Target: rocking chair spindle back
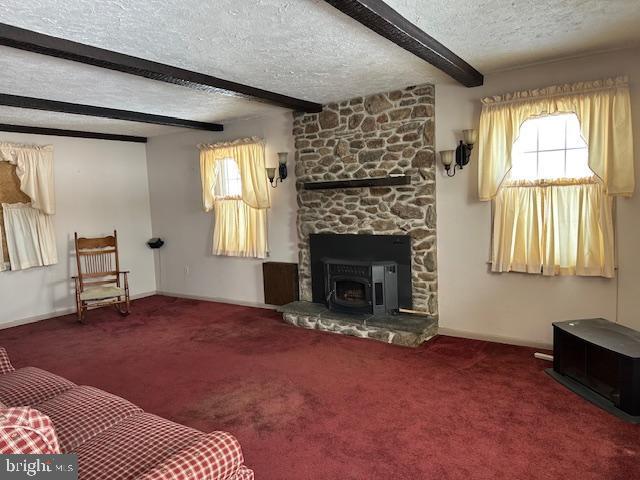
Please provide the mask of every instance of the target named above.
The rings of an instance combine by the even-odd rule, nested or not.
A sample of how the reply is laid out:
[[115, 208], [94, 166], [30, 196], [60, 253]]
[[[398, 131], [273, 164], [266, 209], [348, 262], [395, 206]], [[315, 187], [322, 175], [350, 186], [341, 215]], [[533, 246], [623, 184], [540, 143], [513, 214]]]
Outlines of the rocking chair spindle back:
[[75, 244], [78, 275], [74, 278], [76, 282], [76, 299], [79, 321], [83, 321], [85, 311], [107, 305], [115, 305], [122, 315], [128, 315], [130, 303], [127, 271], [120, 271], [117, 237], [117, 233], [115, 230], [113, 235], [99, 238], [84, 238], [75, 233]]

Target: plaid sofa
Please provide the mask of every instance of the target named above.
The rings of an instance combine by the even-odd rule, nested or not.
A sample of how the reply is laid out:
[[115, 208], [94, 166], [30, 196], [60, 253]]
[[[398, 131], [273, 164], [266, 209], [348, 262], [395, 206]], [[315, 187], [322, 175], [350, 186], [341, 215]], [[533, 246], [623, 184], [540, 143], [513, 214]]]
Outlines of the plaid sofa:
[[[14, 370], [4, 349], [0, 347], [0, 450], [19, 445], [37, 448], [53, 445], [63, 453], [77, 453], [79, 462], [79, 480], [254, 480], [254, 472], [245, 466], [240, 444], [227, 432], [214, 432], [207, 434], [148, 413], [124, 399], [89, 386], [79, 386], [61, 377], [32, 366]], [[42, 438], [27, 437], [34, 434], [35, 426], [42, 427], [46, 433]], [[56, 438], [51, 438], [51, 421]], [[24, 409], [14, 408], [23, 406], [33, 407]]]

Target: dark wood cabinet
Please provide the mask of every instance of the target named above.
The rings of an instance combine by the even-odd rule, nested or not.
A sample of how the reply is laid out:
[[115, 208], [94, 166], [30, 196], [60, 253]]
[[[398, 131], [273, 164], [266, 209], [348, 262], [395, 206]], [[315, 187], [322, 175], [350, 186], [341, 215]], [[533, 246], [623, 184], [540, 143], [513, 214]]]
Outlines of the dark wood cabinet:
[[284, 305], [299, 300], [298, 267], [297, 263], [275, 262], [263, 262], [263, 278], [265, 303], [272, 305]]

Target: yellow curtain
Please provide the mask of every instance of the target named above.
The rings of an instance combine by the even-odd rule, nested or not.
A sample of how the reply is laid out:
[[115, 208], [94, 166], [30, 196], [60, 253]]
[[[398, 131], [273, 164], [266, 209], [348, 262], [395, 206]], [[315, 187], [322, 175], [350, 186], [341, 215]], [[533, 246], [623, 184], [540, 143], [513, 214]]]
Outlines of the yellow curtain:
[[484, 98], [479, 127], [478, 154], [479, 168], [478, 187], [480, 200], [488, 201], [495, 197], [502, 182], [511, 167], [511, 153], [521, 125], [528, 117], [558, 113], [575, 113], [580, 121], [582, 134], [589, 147], [589, 166], [603, 182], [605, 191], [610, 195], [631, 196], [634, 191], [634, 164], [631, 110], [627, 76], [613, 79], [562, 85]]
[[[264, 152], [264, 144], [259, 138], [249, 138], [226, 143], [210, 145], [200, 145], [200, 162], [204, 211], [214, 211], [213, 255], [265, 258], [268, 252], [267, 231], [267, 210], [270, 206], [270, 195], [265, 167]], [[237, 163], [240, 173], [242, 189], [241, 199], [216, 196], [216, 184], [220, 171], [220, 160], [232, 159]]]
[[267, 254], [267, 246], [266, 209], [256, 209], [249, 206], [241, 200], [216, 200], [214, 207], [214, 213], [215, 217], [213, 237], [213, 253], [217, 255], [260, 258], [265, 258]]
[[214, 191], [217, 174], [216, 162], [223, 159], [230, 158], [234, 159], [238, 165], [242, 181], [242, 200], [248, 205], [254, 208], [261, 209], [270, 208], [270, 195], [265, 166], [264, 143], [258, 138], [248, 138], [225, 143], [200, 145], [200, 162], [204, 211], [211, 211], [215, 202], [215, 195]]
[[507, 181], [499, 190], [495, 200], [495, 208], [492, 253], [492, 271], [497, 272], [516, 272], [541, 273], [545, 275], [572, 275], [614, 277], [614, 255], [613, 202], [611, 196], [607, 195], [602, 182], [595, 177], [588, 179], [565, 179], [550, 181]]

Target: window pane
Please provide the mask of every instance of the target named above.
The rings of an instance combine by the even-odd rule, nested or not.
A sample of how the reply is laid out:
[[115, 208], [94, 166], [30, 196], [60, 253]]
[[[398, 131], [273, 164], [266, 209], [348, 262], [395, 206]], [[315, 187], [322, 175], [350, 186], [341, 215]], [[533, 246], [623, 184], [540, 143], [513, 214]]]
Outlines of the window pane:
[[588, 165], [588, 151], [585, 147], [584, 149], [572, 150], [567, 150], [567, 157], [566, 176], [570, 178], [580, 178], [593, 176], [593, 173]]
[[564, 157], [565, 151], [559, 151], [539, 152], [538, 157], [539, 166], [538, 173], [538, 178], [545, 179], [555, 179], [564, 177], [565, 168], [564, 161]]
[[578, 119], [575, 114], [567, 115], [567, 148], [573, 148], [586, 147], [587, 145], [581, 135], [580, 124]]
[[528, 120], [523, 123], [520, 129], [519, 135], [514, 145], [514, 150], [517, 152], [535, 152], [537, 149], [537, 128], [535, 120]]
[[542, 150], [565, 149], [565, 133], [566, 115], [545, 116], [538, 120], [539, 144], [538, 148]]
[[510, 174], [510, 178], [514, 180], [535, 180], [537, 177], [537, 154], [535, 153], [521, 153], [514, 155], [512, 163], [512, 168]]
[[[594, 175], [588, 167], [588, 150], [587, 145], [581, 135], [579, 120], [574, 113], [569, 113], [529, 118], [521, 125], [519, 136], [513, 144], [511, 179], [531, 179], [582, 178]], [[565, 166], [565, 151], [567, 162]]]
[[215, 191], [217, 197], [241, 197], [241, 179], [239, 169], [234, 159], [229, 158], [218, 161], [218, 174]]

